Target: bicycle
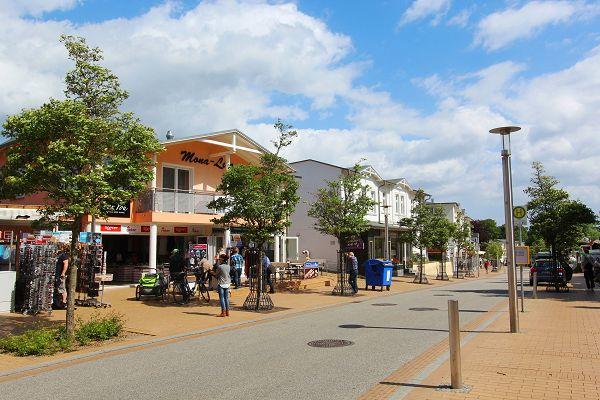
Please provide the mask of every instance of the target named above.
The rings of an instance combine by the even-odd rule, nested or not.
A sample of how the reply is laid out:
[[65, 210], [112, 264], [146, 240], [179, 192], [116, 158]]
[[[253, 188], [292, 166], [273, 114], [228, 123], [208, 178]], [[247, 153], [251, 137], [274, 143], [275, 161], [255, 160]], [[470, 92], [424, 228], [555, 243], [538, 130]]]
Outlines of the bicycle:
[[199, 301], [201, 297], [207, 304], [210, 300], [210, 296], [208, 288], [206, 285], [206, 279], [208, 272], [204, 272], [197, 270], [193, 270], [195, 280], [191, 286], [187, 279], [187, 271], [179, 273], [176, 278], [172, 282], [172, 287], [171, 291], [174, 302], [181, 304], [187, 304], [195, 295], [197, 290], [199, 293]]

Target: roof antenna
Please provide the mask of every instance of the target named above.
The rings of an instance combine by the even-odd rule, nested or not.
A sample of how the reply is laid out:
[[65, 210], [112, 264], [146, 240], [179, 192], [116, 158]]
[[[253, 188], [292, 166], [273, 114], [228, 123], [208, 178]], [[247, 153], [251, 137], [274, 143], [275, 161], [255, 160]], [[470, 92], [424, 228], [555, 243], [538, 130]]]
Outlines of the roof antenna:
[[174, 135], [171, 130], [168, 130], [166, 133], [166, 139], [168, 140], [172, 140], [174, 137]]

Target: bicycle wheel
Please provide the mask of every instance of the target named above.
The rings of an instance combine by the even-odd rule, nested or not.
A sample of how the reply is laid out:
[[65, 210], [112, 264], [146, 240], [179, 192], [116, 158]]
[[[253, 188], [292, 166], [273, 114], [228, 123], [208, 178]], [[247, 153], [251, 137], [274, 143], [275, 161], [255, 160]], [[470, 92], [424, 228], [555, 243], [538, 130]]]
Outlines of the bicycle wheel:
[[202, 299], [206, 302], [208, 303], [210, 300], [210, 294], [208, 289], [204, 283], [202, 281], [199, 285], [198, 290]]
[[173, 300], [175, 303], [179, 303], [181, 304], [185, 303], [186, 297], [186, 292], [185, 294], [182, 290], [183, 286], [181, 282], [173, 282], [172, 289], [172, 294]]

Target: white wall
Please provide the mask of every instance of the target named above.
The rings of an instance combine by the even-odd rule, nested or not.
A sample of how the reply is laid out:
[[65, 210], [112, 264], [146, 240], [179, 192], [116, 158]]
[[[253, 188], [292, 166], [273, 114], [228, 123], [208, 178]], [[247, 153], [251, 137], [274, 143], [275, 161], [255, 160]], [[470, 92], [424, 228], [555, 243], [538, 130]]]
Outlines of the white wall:
[[312, 160], [307, 160], [301, 162], [289, 164], [296, 170], [296, 175], [300, 177], [298, 192], [300, 199], [295, 211], [291, 217], [291, 225], [288, 230], [288, 236], [297, 236], [299, 243], [299, 252], [307, 248], [310, 252], [311, 258], [322, 259], [327, 259], [328, 269], [334, 269], [337, 265], [337, 251], [339, 248], [338, 240], [334, 237], [329, 235], [324, 235], [314, 229], [314, 219], [308, 216], [309, 205], [314, 201], [314, 195], [320, 187], [326, 186], [326, 180], [338, 180], [343, 169], [317, 162]]

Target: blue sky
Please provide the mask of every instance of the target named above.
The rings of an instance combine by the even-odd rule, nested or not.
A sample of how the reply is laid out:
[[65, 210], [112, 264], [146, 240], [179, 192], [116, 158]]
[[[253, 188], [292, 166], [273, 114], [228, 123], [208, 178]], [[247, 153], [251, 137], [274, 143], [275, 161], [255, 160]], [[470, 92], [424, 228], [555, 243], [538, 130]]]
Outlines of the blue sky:
[[599, 172], [597, 168], [600, 140], [595, 129], [600, 123], [600, 4], [596, 1], [574, 0], [522, 1], [516, 0], [475, 2], [444, 0], [356, 1], [204, 1], [10, 0], [0, 13], [0, 39], [9, 46], [0, 51], [0, 73], [9, 78], [0, 83], [0, 119], [25, 107], [36, 107], [49, 97], [61, 97], [63, 75], [70, 67], [56, 38], [61, 32], [79, 34], [105, 50], [105, 64], [115, 71], [132, 95], [126, 105], [162, 136], [167, 129], [183, 135], [237, 127], [267, 145], [273, 134], [272, 123], [279, 116], [300, 129], [300, 139], [287, 156], [291, 161], [310, 157], [347, 166], [363, 156], [386, 178], [405, 177], [415, 187], [423, 187], [439, 201], [459, 201], [474, 218], [502, 218], [499, 143], [486, 130], [503, 123], [523, 125], [524, 130], [514, 141], [515, 202], [526, 201], [521, 190], [527, 185], [530, 161], [542, 160], [551, 174], [557, 176], [573, 196], [600, 210]]

